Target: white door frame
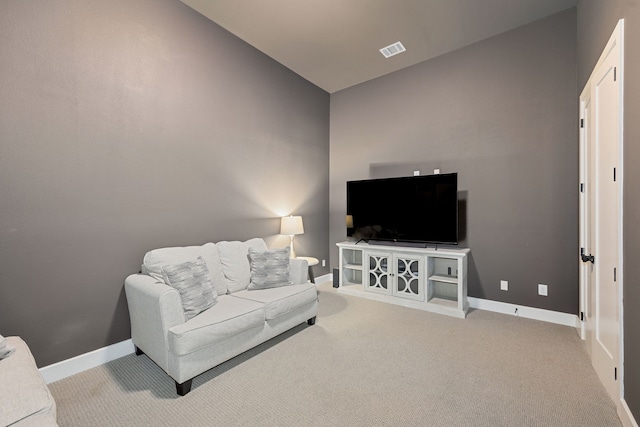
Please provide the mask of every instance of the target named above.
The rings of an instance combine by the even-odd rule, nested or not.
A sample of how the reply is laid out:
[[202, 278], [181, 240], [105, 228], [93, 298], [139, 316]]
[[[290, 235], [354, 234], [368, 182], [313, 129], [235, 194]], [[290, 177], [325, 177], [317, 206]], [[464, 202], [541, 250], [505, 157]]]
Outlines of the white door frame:
[[[619, 138], [618, 142], [619, 154], [617, 175], [619, 196], [618, 217], [618, 251], [619, 257], [617, 271], [619, 334], [619, 358], [618, 363], [619, 393], [620, 400], [616, 402], [619, 414], [621, 410], [621, 402], [624, 406], [624, 349], [623, 282], [623, 199], [623, 134], [623, 83], [624, 47], [623, 43], [624, 29], [624, 20], [620, 19], [615, 29], [594, 69], [596, 71], [614, 48], [619, 50], [618, 78], [620, 79], [620, 99]], [[583, 186], [588, 177], [586, 164], [588, 160], [586, 155], [589, 141], [584, 128], [580, 127], [580, 138], [580, 247], [586, 248], [588, 242], [586, 241], [588, 234], [584, 224], [587, 208], [588, 199]], [[587, 281], [586, 274], [587, 270], [580, 259], [580, 299], [579, 297], [581, 319], [579, 331], [582, 339], [586, 339], [585, 323], [583, 319], [583, 313], [587, 311], [588, 295]], [[588, 120], [585, 116], [585, 94], [591, 90], [593, 73], [580, 96], [580, 120]]]
[[[580, 114], [579, 137], [579, 178], [580, 182], [579, 186], [579, 237], [580, 255], [590, 247], [586, 222], [588, 211], [588, 204], [589, 200], [587, 196], [585, 184], [588, 180], [587, 171], [588, 170], [587, 163], [588, 159], [587, 152], [589, 148], [589, 140], [585, 130], [588, 125], [589, 117], [587, 110], [590, 106], [590, 98], [586, 100], [585, 92], [590, 91], [590, 85], [588, 82], [580, 97], [579, 116]], [[588, 288], [587, 283], [588, 265], [581, 261], [579, 256], [579, 280], [580, 284], [579, 305], [579, 332], [581, 339], [586, 340], [587, 337], [586, 322], [588, 298]]]

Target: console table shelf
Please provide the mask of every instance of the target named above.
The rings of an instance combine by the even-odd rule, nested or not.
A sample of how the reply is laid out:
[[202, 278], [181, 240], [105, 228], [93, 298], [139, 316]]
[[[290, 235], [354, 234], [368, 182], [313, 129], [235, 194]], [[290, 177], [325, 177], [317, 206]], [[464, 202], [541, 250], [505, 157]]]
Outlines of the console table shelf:
[[442, 298], [437, 298], [435, 297], [428, 301], [432, 304], [437, 304], [442, 306], [445, 307], [456, 308], [457, 306], [457, 301], [453, 300], [450, 300]]
[[377, 245], [370, 245], [366, 243], [343, 242], [337, 244], [340, 252], [340, 275], [338, 292], [423, 310], [464, 318], [468, 310], [467, 293], [467, 256], [470, 249], [443, 249]]
[[456, 284], [458, 283], [458, 277], [456, 276], [449, 276], [433, 275], [429, 277], [429, 280], [441, 282]]

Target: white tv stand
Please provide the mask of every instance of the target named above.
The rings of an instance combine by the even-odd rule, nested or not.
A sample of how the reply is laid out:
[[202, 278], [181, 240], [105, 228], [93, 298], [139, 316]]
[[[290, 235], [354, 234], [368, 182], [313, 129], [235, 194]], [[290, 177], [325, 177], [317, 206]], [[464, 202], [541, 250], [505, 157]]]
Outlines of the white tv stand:
[[366, 243], [343, 242], [338, 244], [340, 255], [339, 263], [340, 275], [338, 292], [423, 310], [464, 318], [468, 310], [467, 293], [467, 257], [470, 249], [445, 249], [376, 245], [370, 245]]

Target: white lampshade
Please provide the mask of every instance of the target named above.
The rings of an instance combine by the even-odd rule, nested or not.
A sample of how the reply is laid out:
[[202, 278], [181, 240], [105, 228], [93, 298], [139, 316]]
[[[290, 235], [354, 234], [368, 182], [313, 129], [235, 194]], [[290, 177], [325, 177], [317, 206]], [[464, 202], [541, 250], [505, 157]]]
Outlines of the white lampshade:
[[347, 228], [353, 228], [353, 216], [351, 215], [346, 215], [346, 224]]
[[293, 236], [291, 235], [296, 235], [303, 234], [304, 232], [302, 217], [300, 216], [290, 216], [286, 217], [281, 217], [281, 234], [288, 235]]

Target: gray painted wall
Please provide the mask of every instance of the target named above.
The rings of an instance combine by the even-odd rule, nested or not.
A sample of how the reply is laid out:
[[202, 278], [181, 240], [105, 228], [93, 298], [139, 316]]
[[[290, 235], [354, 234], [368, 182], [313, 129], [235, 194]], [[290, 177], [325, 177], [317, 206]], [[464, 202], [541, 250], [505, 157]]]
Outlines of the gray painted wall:
[[[332, 245], [346, 239], [345, 226], [346, 180], [412, 175], [414, 168], [428, 174], [438, 167], [444, 173], [457, 171], [462, 211], [464, 217], [461, 246], [471, 248], [468, 289], [471, 296], [571, 313], [578, 311], [578, 267], [576, 261], [578, 241], [578, 166], [576, 56], [576, 9], [564, 12], [440, 57], [331, 95], [330, 211], [330, 240]], [[537, 296], [537, 283], [549, 285], [549, 297]], [[331, 261], [333, 267], [338, 267], [338, 252], [333, 246]], [[381, 199], [371, 203], [401, 203], [381, 194]], [[509, 281], [509, 292], [500, 291], [500, 279]]]
[[[2, 0], [0, 8], [0, 334], [22, 336], [29, 343], [40, 367], [130, 338], [130, 331], [123, 282], [127, 275], [138, 271], [144, 252], [158, 247], [197, 244], [213, 241], [264, 237], [274, 246], [287, 246], [289, 237], [279, 236], [279, 215], [302, 214], [306, 233], [296, 237], [297, 253], [328, 259], [329, 95], [209, 21], [177, 0], [116, 0], [105, 2], [70, 1]], [[330, 271], [317, 267], [316, 275]]]
[[625, 18], [624, 53], [624, 146], [623, 152], [624, 172], [624, 206], [623, 210], [624, 224], [624, 283], [623, 307], [624, 315], [624, 398], [636, 421], [640, 421], [640, 330], [637, 326], [640, 322], [640, 312], [637, 307], [640, 302], [640, 265], [635, 257], [640, 251], [640, 197], [640, 121], [640, 51], [640, 4], [635, 0], [613, 0], [605, 2], [578, 0], [578, 62], [579, 89], [582, 90], [619, 19]]
[[[330, 237], [325, 232], [328, 226], [329, 96], [202, 17], [178, 1], [120, 0], [105, 3], [69, 1], [3, 0], [0, 9], [0, 334], [24, 336], [42, 366], [129, 338], [129, 323], [122, 285], [125, 275], [137, 271], [144, 252], [157, 247], [263, 236], [274, 246], [287, 245], [278, 235], [278, 216], [292, 212], [304, 216], [306, 234], [296, 237], [297, 252], [326, 258], [331, 250], [331, 265], [337, 267], [335, 242], [344, 240], [345, 180], [409, 174], [415, 169], [459, 172], [463, 215], [467, 216], [461, 244], [472, 248], [470, 295], [570, 312], [577, 310], [577, 268], [572, 268], [577, 240], [577, 137], [574, 129], [577, 97], [618, 19], [626, 18], [625, 87], [625, 398], [637, 420], [640, 415], [640, 332], [631, 326], [639, 323], [640, 266], [632, 257], [640, 251], [640, 190], [640, 121], [640, 62], [637, 47], [640, 41], [640, 10], [636, 0], [578, 1], [576, 60], [575, 12], [566, 12], [417, 66], [338, 93], [331, 97], [331, 162]], [[534, 286], [539, 281], [550, 284], [550, 297], [536, 297]], [[510, 280], [510, 292], [497, 291], [500, 278]]]

